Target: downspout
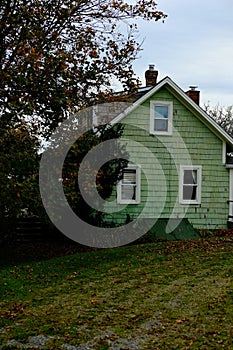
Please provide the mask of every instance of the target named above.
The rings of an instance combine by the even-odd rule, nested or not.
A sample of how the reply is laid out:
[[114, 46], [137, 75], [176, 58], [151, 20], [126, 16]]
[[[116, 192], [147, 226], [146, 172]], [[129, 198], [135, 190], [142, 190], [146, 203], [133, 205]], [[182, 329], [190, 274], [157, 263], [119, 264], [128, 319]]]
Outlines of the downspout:
[[231, 167], [229, 170], [230, 174], [229, 172], [229, 202], [228, 200], [229, 205], [229, 209], [228, 222], [232, 222], [233, 224], [233, 170]]

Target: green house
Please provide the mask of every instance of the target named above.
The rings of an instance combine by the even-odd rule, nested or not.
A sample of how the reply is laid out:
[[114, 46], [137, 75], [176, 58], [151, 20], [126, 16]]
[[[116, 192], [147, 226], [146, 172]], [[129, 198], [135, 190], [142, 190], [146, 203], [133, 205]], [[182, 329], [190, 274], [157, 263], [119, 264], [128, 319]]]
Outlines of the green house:
[[110, 213], [111, 206], [115, 208], [115, 213], [107, 215], [109, 220], [113, 219], [121, 224], [139, 217], [156, 221], [157, 227], [162, 225], [166, 234], [171, 234], [183, 222], [189, 223], [196, 229], [216, 229], [227, 228], [233, 219], [233, 159], [230, 154], [233, 149], [233, 140], [199, 105], [199, 91], [194, 87], [190, 87], [189, 91], [185, 92], [168, 76], [157, 83], [157, 73], [151, 65], [146, 74], [147, 87], [139, 89], [134, 102], [128, 104], [124, 110], [113, 118], [112, 124], [121, 123], [125, 125], [123, 138], [121, 142], [125, 144], [129, 155], [129, 165], [124, 171], [123, 178], [118, 184], [113, 197], [106, 205]]

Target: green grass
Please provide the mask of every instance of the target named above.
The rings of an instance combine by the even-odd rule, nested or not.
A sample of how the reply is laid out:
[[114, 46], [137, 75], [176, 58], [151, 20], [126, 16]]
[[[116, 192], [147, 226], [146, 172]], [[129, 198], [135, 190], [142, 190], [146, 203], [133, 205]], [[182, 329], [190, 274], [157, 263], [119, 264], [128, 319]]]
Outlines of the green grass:
[[[54, 336], [43, 349], [59, 349], [63, 343], [78, 345], [89, 342], [92, 349], [110, 349], [110, 343], [116, 343], [123, 339], [137, 343], [140, 349], [233, 349], [232, 341], [233, 331], [233, 284], [232, 280], [233, 262], [233, 242], [231, 238], [212, 238], [204, 240], [170, 242], [133, 246], [75, 254], [61, 258], [2, 267], [0, 274], [1, 281], [0, 324], [0, 343], [3, 349], [8, 349], [7, 343], [11, 338], [26, 344], [29, 337], [35, 335]], [[133, 346], [127, 348], [134, 350]]]

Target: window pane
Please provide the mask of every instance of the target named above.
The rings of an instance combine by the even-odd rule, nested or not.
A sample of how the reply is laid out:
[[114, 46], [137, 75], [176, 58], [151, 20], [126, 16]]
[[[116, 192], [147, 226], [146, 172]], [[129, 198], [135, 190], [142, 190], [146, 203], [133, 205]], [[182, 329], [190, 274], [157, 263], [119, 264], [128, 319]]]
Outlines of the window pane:
[[165, 120], [159, 119], [155, 119], [154, 122], [154, 130], [157, 131], [168, 131], [168, 120], [164, 119]]
[[136, 200], [136, 187], [135, 185], [131, 186], [133, 185], [122, 185], [122, 189], [121, 198], [124, 200]]
[[122, 182], [125, 183], [136, 184], [136, 169], [126, 169], [124, 170], [123, 171], [123, 178]]
[[155, 106], [155, 118], [163, 118], [168, 119], [168, 106]]
[[192, 185], [193, 184], [197, 184], [197, 170], [184, 170], [184, 184], [188, 184]]
[[196, 200], [197, 198], [197, 186], [188, 186], [184, 185], [183, 188], [183, 200]]

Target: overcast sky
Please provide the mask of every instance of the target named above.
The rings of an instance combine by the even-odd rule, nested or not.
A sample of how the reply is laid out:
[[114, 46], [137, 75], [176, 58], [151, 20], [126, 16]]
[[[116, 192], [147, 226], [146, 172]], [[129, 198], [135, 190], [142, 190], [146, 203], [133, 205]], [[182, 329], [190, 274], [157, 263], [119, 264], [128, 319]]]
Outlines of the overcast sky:
[[143, 50], [134, 65], [135, 71], [145, 85], [144, 73], [149, 64], [154, 64], [159, 73], [159, 81], [167, 75], [172, 79], [184, 90], [187, 91], [190, 85], [197, 85], [201, 93], [201, 104], [210, 102], [211, 106], [219, 104], [223, 106], [233, 105], [233, 0], [188, 0], [158, 0], [158, 9], [169, 15], [164, 24], [157, 22], [140, 22], [139, 27], [140, 39], [144, 38]]

